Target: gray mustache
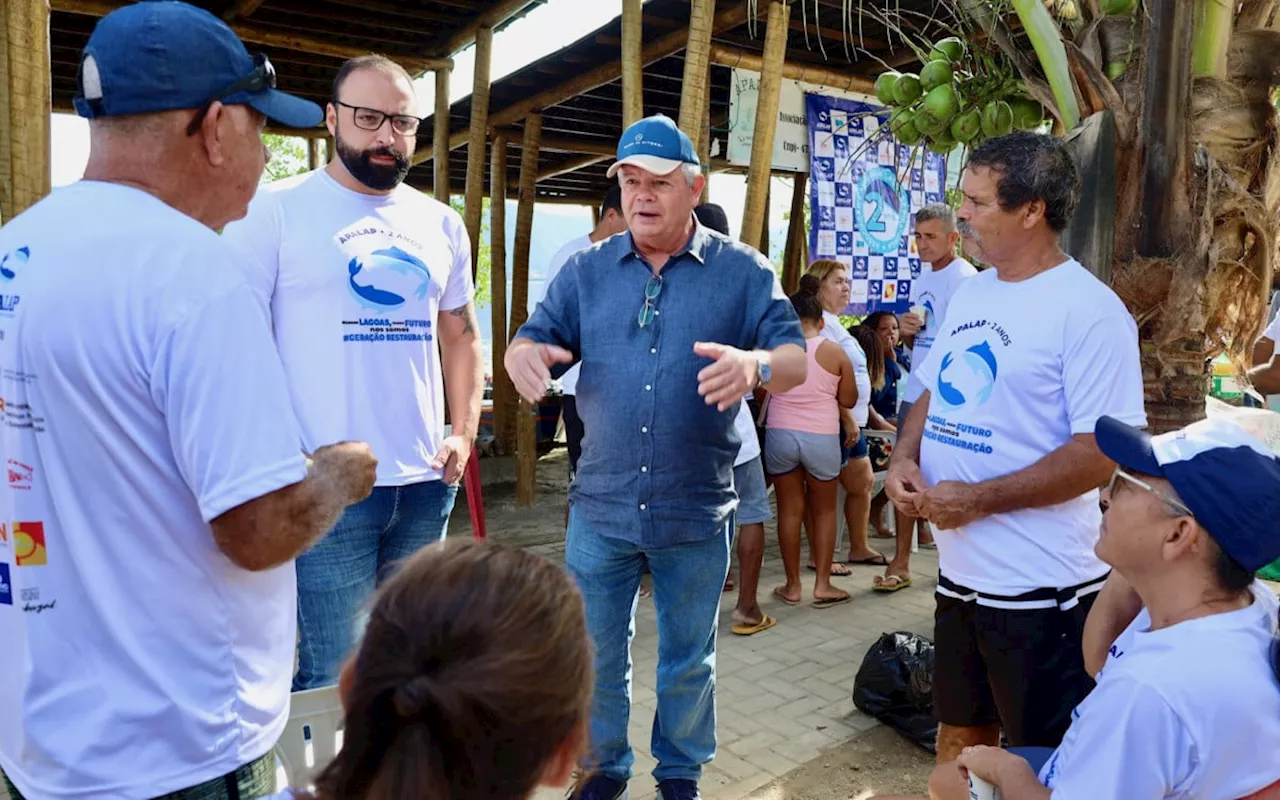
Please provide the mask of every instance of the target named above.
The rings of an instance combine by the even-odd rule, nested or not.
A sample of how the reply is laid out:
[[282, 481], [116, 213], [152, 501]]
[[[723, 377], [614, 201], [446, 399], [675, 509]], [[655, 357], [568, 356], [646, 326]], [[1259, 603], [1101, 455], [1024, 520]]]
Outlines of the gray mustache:
[[957, 224], [957, 231], [964, 237], [976, 240], [979, 238], [975, 230], [965, 221], [959, 221]]

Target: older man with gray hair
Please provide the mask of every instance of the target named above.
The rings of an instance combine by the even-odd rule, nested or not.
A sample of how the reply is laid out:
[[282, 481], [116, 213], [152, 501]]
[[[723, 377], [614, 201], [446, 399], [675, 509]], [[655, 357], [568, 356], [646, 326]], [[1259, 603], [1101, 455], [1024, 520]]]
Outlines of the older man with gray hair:
[[783, 392], [805, 381], [807, 360], [800, 323], [769, 262], [757, 251], [699, 224], [693, 212], [705, 182], [693, 144], [671, 119], [660, 115], [634, 122], [624, 133], [608, 177], [618, 174], [628, 231], [572, 255], [506, 353], [506, 368], [520, 394], [531, 402], [542, 398], [552, 373], [581, 362], [576, 401], [587, 432], [571, 499], [565, 561], [585, 597], [588, 627], [596, 648], [596, 681], [591, 730], [593, 776], [577, 789], [582, 800], [614, 800], [624, 795], [634, 760], [628, 740], [631, 673], [630, 644], [642, 570], [650, 567], [658, 623], [657, 708], [652, 739], [659, 793], [663, 800], [696, 800], [701, 769], [715, 754], [714, 670], [717, 617], [738, 501], [732, 471], [741, 441], [733, 423], [742, 398], [756, 387]]
[[[964, 280], [978, 273], [975, 267], [957, 253], [958, 236], [954, 211], [947, 205], [939, 203], [925, 206], [916, 213], [914, 235], [920, 258], [928, 266], [914, 283], [910, 312], [899, 317], [900, 334], [904, 343], [911, 347], [911, 365], [923, 366], [944, 319], [950, 299]], [[876, 591], [891, 592], [910, 585], [910, 557], [913, 528], [919, 527], [921, 542], [926, 540], [929, 525], [896, 508], [895, 513], [896, 548], [894, 557], [882, 577], [876, 576], [873, 587]], [[923, 392], [923, 384], [909, 377], [897, 418], [905, 421], [913, 404]]]

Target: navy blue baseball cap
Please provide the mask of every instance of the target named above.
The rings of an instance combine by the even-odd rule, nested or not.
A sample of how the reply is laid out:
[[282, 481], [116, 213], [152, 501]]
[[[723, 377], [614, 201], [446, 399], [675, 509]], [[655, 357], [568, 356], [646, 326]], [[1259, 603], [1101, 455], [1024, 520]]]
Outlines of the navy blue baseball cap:
[[245, 104], [287, 127], [306, 128], [318, 126], [325, 115], [317, 104], [276, 90], [275, 70], [265, 55], [251, 56], [237, 35], [221, 19], [198, 7], [174, 0], [146, 0], [121, 7], [99, 20], [82, 53], [75, 107], [79, 115], [90, 119], [186, 109], [199, 109], [216, 100], [228, 105]]
[[676, 124], [674, 120], [664, 115], [658, 114], [637, 121], [625, 130], [619, 142], [615, 162], [608, 170], [607, 177], [612, 178], [624, 164], [632, 164], [656, 175], [667, 175], [685, 163], [700, 166], [700, 162], [692, 141]]
[[1280, 557], [1280, 460], [1263, 442], [1237, 424], [1222, 418], [1204, 419], [1177, 431], [1153, 436], [1110, 417], [1102, 417], [1095, 426], [1096, 441], [1103, 454], [1128, 472], [1167, 479], [1197, 521], [1226, 553], [1252, 574]]

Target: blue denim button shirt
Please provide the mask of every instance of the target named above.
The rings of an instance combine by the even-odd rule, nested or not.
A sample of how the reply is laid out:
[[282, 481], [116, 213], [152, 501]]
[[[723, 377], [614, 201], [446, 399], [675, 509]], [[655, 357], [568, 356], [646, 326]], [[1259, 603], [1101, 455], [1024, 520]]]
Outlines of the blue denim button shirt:
[[[731, 471], [741, 441], [733, 428], [737, 404], [722, 413], [699, 396], [697, 374], [712, 361], [693, 353], [694, 342], [713, 342], [747, 350], [772, 350], [784, 344], [806, 347], [799, 321], [770, 263], [757, 251], [698, 224], [685, 248], [671, 257], [661, 270], [662, 285], [652, 322], [642, 329], [637, 322], [652, 271], [635, 249], [630, 233], [616, 235], [572, 256], [547, 289], [546, 296], [516, 336], [569, 349], [582, 364], [576, 391], [577, 409], [586, 429], [582, 454], [569, 498], [595, 528], [645, 547], [659, 547], [715, 537], [737, 505]], [[553, 374], [562, 374], [568, 366], [557, 366]]]

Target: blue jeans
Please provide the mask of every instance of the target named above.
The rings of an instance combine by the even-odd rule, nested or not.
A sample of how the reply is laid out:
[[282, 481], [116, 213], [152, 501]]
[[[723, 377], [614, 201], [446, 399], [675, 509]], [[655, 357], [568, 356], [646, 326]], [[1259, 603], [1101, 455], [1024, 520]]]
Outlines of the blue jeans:
[[458, 488], [436, 480], [396, 487], [376, 487], [368, 498], [347, 508], [332, 531], [296, 560], [298, 592], [299, 666], [293, 681], [293, 692], [336, 683], [343, 659], [349, 655], [358, 640], [364, 606], [376, 588], [392, 573], [396, 565], [423, 547], [443, 540]]
[[566, 565], [585, 598], [587, 628], [596, 648], [594, 705], [591, 718], [592, 766], [604, 775], [624, 782], [630, 778], [634, 758], [628, 739], [632, 678], [631, 643], [635, 633], [635, 615], [640, 581], [646, 562], [652, 574], [658, 637], [657, 704], [650, 750], [658, 763], [653, 773], [655, 779], [700, 779], [702, 765], [712, 760], [716, 750], [715, 651], [719, 603], [729, 564], [729, 544], [734, 525], [733, 514], [715, 535], [704, 541], [650, 548], [609, 536], [608, 529], [595, 527], [571, 507], [566, 540]]

